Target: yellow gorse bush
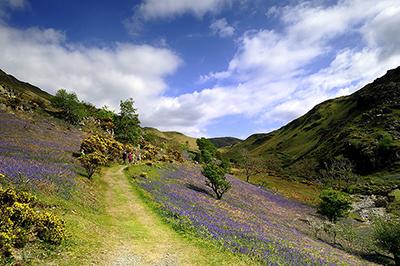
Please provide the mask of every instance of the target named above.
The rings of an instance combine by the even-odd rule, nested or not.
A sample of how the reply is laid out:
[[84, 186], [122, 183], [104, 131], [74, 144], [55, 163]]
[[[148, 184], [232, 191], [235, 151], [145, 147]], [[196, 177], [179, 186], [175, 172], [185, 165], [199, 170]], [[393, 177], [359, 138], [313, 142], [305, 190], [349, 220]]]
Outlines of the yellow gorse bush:
[[1, 255], [0, 263], [5, 259], [13, 256], [15, 249], [22, 248], [29, 242], [40, 240], [52, 244], [57, 245], [61, 243], [65, 236], [64, 222], [60, 218], [49, 212], [38, 208], [38, 201], [34, 196], [27, 192], [19, 191], [12, 187], [4, 188], [0, 186], [0, 257]]

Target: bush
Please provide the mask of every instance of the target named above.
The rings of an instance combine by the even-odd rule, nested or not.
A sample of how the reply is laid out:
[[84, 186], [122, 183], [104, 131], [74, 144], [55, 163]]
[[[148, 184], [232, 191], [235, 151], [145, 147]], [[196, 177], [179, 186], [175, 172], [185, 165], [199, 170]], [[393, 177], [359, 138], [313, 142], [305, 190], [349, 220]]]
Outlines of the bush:
[[59, 245], [65, 237], [64, 228], [64, 222], [52, 213], [41, 210], [37, 207], [38, 203], [35, 197], [26, 192], [18, 191], [11, 187], [6, 188], [0, 187], [0, 257], [4, 258], [8, 258], [12, 257], [15, 249], [23, 248], [27, 243], [39, 240], [46, 242], [50, 244]]
[[342, 192], [332, 189], [326, 189], [320, 192], [320, 198], [321, 201], [318, 207], [318, 212], [323, 215], [327, 217], [331, 222], [336, 222], [340, 218], [345, 216], [351, 208], [351, 202], [350, 198], [346, 193]]
[[203, 175], [207, 178], [206, 185], [210, 187], [214, 192], [216, 195], [217, 199], [221, 199], [224, 193], [228, 191], [231, 187], [231, 185], [229, 181], [225, 178], [226, 170], [214, 164], [208, 164], [203, 167], [203, 172], [202, 170]]
[[374, 233], [374, 237], [377, 245], [384, 250], [392, 254], [394, 257], [395, 262], [397, 266], [400, 265], [400, 221], [398, 220], [382, 221], [384, 220], [378, 220], [375, 222]]
[[97, 151], [95, 151], [95, 152], [81, 156], [79, 159], [81, 163], [81, 164], [85, 169], [87, 173], [89, 178], [91, 178], [97, 169], [101, 166], [106, 165], [107, 161], [106, 157], [101, 153]]

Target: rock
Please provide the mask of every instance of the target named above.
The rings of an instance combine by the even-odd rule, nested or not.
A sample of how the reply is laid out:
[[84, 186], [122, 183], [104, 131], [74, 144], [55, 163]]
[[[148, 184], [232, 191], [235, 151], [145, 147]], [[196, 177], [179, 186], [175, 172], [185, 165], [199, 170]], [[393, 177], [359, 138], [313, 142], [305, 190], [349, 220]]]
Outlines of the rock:
[[356, 195], [358, 196], [353, 196], [354, 201], [352, 204], [353, 211], [356, 212], [360, 210], [370, 208], [374, 208], [375, 206], [376, 196], [374, 195], [369, 196], [361, 195]]
[[380, 208], [386, 208], [388, 205], [388, 200], [387, 202], [386, 197], [380, 196], [375, 200], [375, 207]]
[[368, 209], [364, 209], [359, 212], [360, 217], [367, 221], [372, 221], [374, 218], [379, 217], [385, 217], [388, 215], [385, 208], [370, 208]]
[[3, 103], [0, 103], [0, 111], [7, 111], [8, 110], [7, 106]]
[[362, 195], [353, 196], [354, 201], [352, 205], [353, 209], [352, 212], [359, 216], [363, 220], [369, 224], [374, 218], [379, 217], [386, 218], [388, 215], [386, 211], [386, 208], [388, 204], [387, 198], [383, 196], [370, 195], [368, 196]]

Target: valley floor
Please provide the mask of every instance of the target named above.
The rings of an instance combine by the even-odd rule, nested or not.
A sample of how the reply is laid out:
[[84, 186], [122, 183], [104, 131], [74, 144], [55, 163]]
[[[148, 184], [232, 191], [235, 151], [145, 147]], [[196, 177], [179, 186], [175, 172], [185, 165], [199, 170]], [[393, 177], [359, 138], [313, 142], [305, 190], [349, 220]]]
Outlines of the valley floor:
[[98, 176], [96, 182], [100, 184], [97, 197], [104, 200], [104, 215], [101, 215], [101, 219], [91, 219], [90, 223], [94, 223], [92, 228], [90, 224], [84, 226], [80, 220], [78, 227], [80, 232], [73, 236], [75, 245], [68, 247], [66, 252], [62, 252], [59, 257], [46, 264], [53, 265], [156, 265], [255, 265], [250, 259], [224, 251], [201, 240], [190, 239], [175, 232], [169, 225], [165, 224], [157, 214], [147, 205], [122, 171], [125, 166], [115, 166], [110, 168], [105, 168], [102, 174]]
[[230, 256], [221, 258], [210, 256], [210, 249], [200, 247], [179, 235], [167, 225], [163, 223], [157, 215], [145, 205], [125, 176], [122, 171], [122, 167], [118, 166], [113, 168], [107, 169], [102, 177], [106, 185], [107, 189], [105, 197], [106, 201], [106, 208], [111, 218], [114, 236], [107, 236], [108, 240], [112, 238], [112, 246], [102, 261], [106, 265], [208, 265], [212, 264], [217, 265], [231, 265], [240, 261], [234, 256]]

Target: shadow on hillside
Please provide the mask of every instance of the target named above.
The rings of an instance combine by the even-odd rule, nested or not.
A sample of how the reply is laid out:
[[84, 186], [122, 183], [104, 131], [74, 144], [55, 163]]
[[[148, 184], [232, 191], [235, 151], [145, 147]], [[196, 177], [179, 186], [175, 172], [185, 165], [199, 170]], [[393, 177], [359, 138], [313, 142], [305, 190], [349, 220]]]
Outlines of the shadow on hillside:
[[208, 191], [205, 189], [192, 184], [187, 183], [185, 186], [188, 188], [197, 192], [203, 193], [211, 196], [213, 195]]
[[381, 265], [394, 266], [395, 266], [395, 262], [393, 258], [389, 256], [383, 254], [377, 253], [368, 253], [356, 251], [346, 250], [339, 244], [335, 244], [327, 242], [321, 238], [317, 238], [321, 241], [335, 248], [343, 250], [350, 253], [358, 256], [367, 261]]
[[360, 254], [362, 258], [368, 261], [379, 264], [384, 265], [395, 265], [394, 259], [390, 257], [382, 254], [376, 253], [372, 253], [374, 254]]

